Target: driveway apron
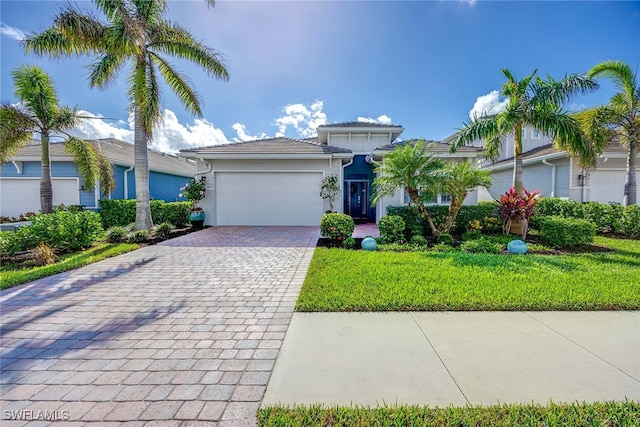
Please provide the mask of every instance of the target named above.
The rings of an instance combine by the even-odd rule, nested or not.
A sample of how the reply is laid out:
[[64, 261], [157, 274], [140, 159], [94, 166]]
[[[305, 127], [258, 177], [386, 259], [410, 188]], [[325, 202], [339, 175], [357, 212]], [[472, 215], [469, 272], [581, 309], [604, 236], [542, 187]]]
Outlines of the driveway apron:
[[130, 421], [135, 425], [256, 425], [255, 417], [292, 315], [295, 302], [310, 262], [318, 235], [317, 227], [213, 227], [80, 268], [0, 292], [1, 328], [0, 341], [2, 426], [22, 425], [29, 421], [110, 422], [115, 426]]

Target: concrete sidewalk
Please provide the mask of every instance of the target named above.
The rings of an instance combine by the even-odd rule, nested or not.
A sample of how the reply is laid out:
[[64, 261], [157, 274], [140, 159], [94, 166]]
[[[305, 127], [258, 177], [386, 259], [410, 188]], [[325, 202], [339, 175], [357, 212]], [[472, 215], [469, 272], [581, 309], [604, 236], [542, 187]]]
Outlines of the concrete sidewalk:
[[617, 400], [640, 400], [640, 312], [618, 311], [614, 312], [434, 312], [372, 313], [295, 313], [293, 317], [261, 406], [279, 403], [287, 405], [321, 403], [332, 405], [425, 404], [433, 406], [510, 403], [532, 403]]

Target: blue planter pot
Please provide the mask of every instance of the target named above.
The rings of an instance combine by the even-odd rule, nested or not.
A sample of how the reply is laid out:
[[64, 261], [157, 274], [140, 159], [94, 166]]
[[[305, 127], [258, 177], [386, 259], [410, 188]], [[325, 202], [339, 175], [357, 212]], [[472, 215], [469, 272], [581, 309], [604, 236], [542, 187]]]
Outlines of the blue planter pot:
[[193, 228], [198, 229], [202, 229], [204, 225], [205, 215], [204, 211], [192, 211], [189, 216], [189, 218]]
[[525, 242], [521, 240], [516, 239], [509, 242], [507, 246], [508, 251], [512, 254], [523, 254], [527, 253], [528, 249], [528, 248]]
[[361, 246], [363, 250], [368, 251], [375, 251], [377, 247], [377, 245], [376, 240], [372, 237], [370, 236], [366, 236], [362, 241]]

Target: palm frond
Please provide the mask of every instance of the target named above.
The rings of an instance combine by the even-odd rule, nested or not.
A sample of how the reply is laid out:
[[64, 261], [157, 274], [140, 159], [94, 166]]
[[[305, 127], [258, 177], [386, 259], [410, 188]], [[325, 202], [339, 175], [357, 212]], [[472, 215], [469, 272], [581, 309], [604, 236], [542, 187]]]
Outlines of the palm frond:
[[2, 104], [0, 107], [0, 163], [6, 162], [25, 145], [29, 142], [34, 132], [40, 130], [37, 121], [25, 111], [11, 104]]
[[162, 16], [166, 9], [166, 0], [131, 0], [134, 7], [135, 7], [136, 11], [135, 15], [137, 20], [147, 22], [151, 26], [162, 22]]
[[618, 60], [609, 60], [598, 64], [591, 69], [588, 73], [588, 76], [593, 78], [604, 77], [610, 79], [619, 89], [627, 94], [631, 99], [638, 88], [637, 77], [628, 64]]
[[111, 193], [115, 188], [115, 182], [113, 174], [113, 168], [111, 164], [100, 152], [96, 151], [96, 160], [98, 165], [99, 173], [98, 177], [101, 191], [101, 195], [104, 197]]
[[78, 113], [76, 108], [60, 107], [60, 108], [56, 116], [51, 119], [49, 126], [50, 130], [61, 132], [72, 129], [78, 125], [79, 121]]
[[453, 153], [461, 146], [477, 141], [481, 141], [485, 139], [490, 138], [500, 133], [496, 117], [490, 117], [484, 116], [464, 123], [462, 128], [458, 129], [457, 138], [451, 143], [450, 152]]
[[48, 127], [48, 122], [58, 114], [58, 98], [49, 75], [45, 73], [42, 69], [36, 66], [22, 65], [12, 71], [15, 88], [15, 94], [40, 122], [44, 127]]
[[97, 87], [100, 89], [104, 89], [115, 82], [118, 72], [122, 67], [126, 58], [123, 56], [118, 56], [106, 53], [95, 63], [90, 65], [89, 67], [91, 71], [89, 79], [91, 87]]
[[82, 180], [85, 188], [93, 188], [98, 181], [99, 175], [99, 166], [96, 157], [96, 152], [91, 144], [88, 142], [76, 137], [69, 137], [64, 143], [64, 150], [73, 160], [78, 170], [78, 174]]
[[573, 98], [576, 95], [589, 93], [598, 89], [599, 85], [595, 80], [586, 76], [577, 74], [569, 75], [558, 81], [555, 80], [549, 75], [546, 80], [541, 79], [537, 79], [532, 85], [533, 96], [531, 98], [531, 103], [534, 107], [547, 104], [561, 105]]
[[176, 71], [165, 61], [154, 53], [149, 50], [149, 56], [152, 62], [153, 62], [157, 65], [160, 72], [169, 86], [179, 98], [187, 109], [197, 116], [201, 116], [202, 114], [199, 97], [191, 87], [190, 82]]
[[105, 34], [108, 29], [105, 25], [96, 18], [90, 15], [82, 13], [71, 5], [67, 5], [65, 9], [54, 19], [54, 28], [58, 29], [64, 36], [68, 40], [73, 44], [76, 54], [85, 53], [92, 53], [100, 50], [104, 48]]

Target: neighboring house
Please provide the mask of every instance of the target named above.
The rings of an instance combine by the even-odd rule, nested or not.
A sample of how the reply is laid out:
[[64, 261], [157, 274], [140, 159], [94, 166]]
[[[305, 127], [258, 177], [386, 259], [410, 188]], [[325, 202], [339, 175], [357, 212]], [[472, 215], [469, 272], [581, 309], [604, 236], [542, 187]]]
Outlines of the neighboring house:
[[[569, 156], [566, 151], [555, 150], [551, 139], [539, 131], [526, 126], [523, 130], [523, 182], [526, 189], [540, 191], [543, 196], [565, 198], [585, 202], [591, 201], [604, 203], [613, 202], [622, 203], [626, 176], [626, 165], [627, 151], [617, 143], [611, 143], [598, 158], [595, 169], [586, 172], [579, 166], [577, 161]], [[497, 199], [513, 185], [513, 135], [503, 142], [499, 158], [494, 162], [484, 159], [481, 167], [492, 172], [493, 184], [489, 190], [492, 198]], [[455, 139], [456, 133], [443, 140], [446, 142]], [[477, 143], [472, 146], [481, 147], [482, 143]]]
[[[27, 212], [37, 212], [40, 208], [40, 200], [41, 146], [40, 141], [33, 140], [15, 155], [10, 162], [2, 164], [0, 170], [0, 216], [15, 216]], [[51, 169], [53, 185], [53, 205], [63, 203], [67, 205], [82, 205], [90, 209], [97, 209], [101, 194], [99, 188], [85, 188], [78, 175], [76, 167], [64, 150], [62, 143], [52, 143], [50, 147]], [[150, 189], [150, 198], [168, 201], [175, 201], [179, 199], [180, 188], [193, 176], [195, 168], [194, 163], [183, 158], [149, 149]], [[134, 152], [133, 144], [115, 139], [101, 139], [88, 141], [108, 159], [113, 166], [114, 179], [116, 183], [115, 190], [105, 198], [116, 199], [135, 199], [135, 171], [133, 167]]]
[[[319, 194], [321, 180], [326, 176], [336, 175], [342, 184], [342, 191], [334, 205], [334, 211], [347, 213], [359, 221], [378, 221], [386, 212], [386, 206], [405, 204], [404, 191], [399, 189], [394, 196], [385, 198], [374, 207], [370, 202], [374, 170], [374, 161], [380, 160], [383, 153], [395, 148], [394, 142], [404, 130], [401, 126], [354, 122], [321, 125], [317, 129], [318, 137], [306, 139], [275, 138], [181, 150], [179, 155], [197, 161], [196, 175], [206, 177], [207, 195], [201, 203], [206, 213], [205, 223], [209, 225], [318, 225], [323, 214], [328, 208], [328, 201], [323, 200]], [[480, 150], [467, 146], [451, 156], [445, 144], [436, 144], [435, 148], [444, 158], [469, 159], [476, 160]], [[470, 199], [478, 198], [474, 194]]]

